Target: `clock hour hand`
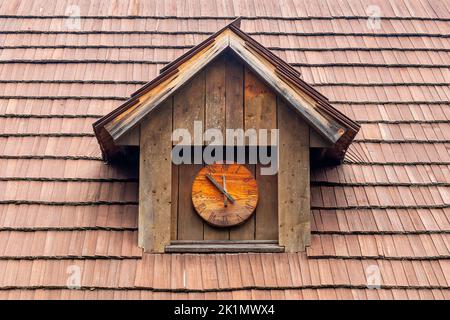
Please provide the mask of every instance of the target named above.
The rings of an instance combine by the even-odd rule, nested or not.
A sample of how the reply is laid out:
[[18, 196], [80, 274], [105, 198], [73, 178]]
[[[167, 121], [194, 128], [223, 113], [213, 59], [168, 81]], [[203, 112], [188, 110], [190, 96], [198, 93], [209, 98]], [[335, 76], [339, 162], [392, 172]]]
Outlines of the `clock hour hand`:
[[207, 179], [220, 191], [227, 197], [230, 202], [234, 203], [235, 201], [235, 199], [226, 191], [224, 189], [210, 174], [206, 174]]

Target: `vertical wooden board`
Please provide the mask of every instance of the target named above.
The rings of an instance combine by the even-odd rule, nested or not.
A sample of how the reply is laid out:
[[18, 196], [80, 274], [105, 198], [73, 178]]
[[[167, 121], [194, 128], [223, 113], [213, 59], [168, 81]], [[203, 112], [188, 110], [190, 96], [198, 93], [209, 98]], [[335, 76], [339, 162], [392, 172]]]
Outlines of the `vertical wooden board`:
[[226, 55], [226, 129], [243, 129], [244, 127], [244, 67], [242, 63], [230, 55]]
[[276, 94], [248, 68], [245, 68], [245, 74], [244, 79], [245, 83], [244, 102], [244, 121], [245, 129], [253, 128], [257, 130], [260, 129], [270, 129], [277, 128], [276, 101]]
[[221, 130], [224, 135], [225, 132], [225, 102], [226, 96], [225, 89], [226, 91], [225, 76], [225, 59], [223, 55], [221, 55], [209, 65], [205, 68], [205, 129], [213, 128]]
[[179, 168], [178, 182], [179, 186], [178, 190], [178, 240], [202, 240], [203, 236], [204, 222], [196, 212], [193, 206], [191, 196], [192, 186], [194, 179], [198, 172], [202, 167], [202, 165], [197, 165], [194, 164], [190, 165], [184, 165]]
[[139, 246], [148, 252], [164, 252], [164, 247], [170, 243], [171, 231], [171, 160], [172, 108], [172, 99], [169, 98], [163, 105], [141, 124], [140, 141], [140, 170], [139, 177], [140, 181], [139, 196], [139, 226], [138, 237]]
[[205, 106], [205, 73], [202, 71], [182, 87], [179, 91], [174, 94], [173, 117], [173, 125], [174, 129], [187, 129], [191, 134], [193, 139], [194, 127], [194, 121], [202, 121], [204, 124]]
[[[219, 129], [222, 133], [225, 139], [225, 100], [226, 96], [225, 69], [225, 60], [224, 55], [220, 56], [208, 66], [205, 71], [205, 80], [206, 84], [205, 99], [205, 129]], [[213, 227], [205, 223], [204, 226], [204, 231], [203, 238], [206, 240], [229, 240], [229, 230]]]
[[293, 252], [304, 251], [306, 246], [310, 244], [310, 180], [309, 157], [309, 127], [292, 108], [279, 98], [278, 101], [278, 116], [279, 138], [279, 161], [278, 184], [278, 210], [279, 232], [279, 244], [285, 247], [286, 252]]
[[[199, 240], [203, 239], [203, 223], [200, 217], [197, 216], [192, 205], [191, 194], [192, 183], [195, 175], [203, 165], [188, 165], [182, 164], [178, 170], [178, 197], [177, 220], [177, 239], [184, 240]], [[205, 73], [203, 70], [177, 92], [174, 95], [174, 103], [173, 118], [174, 128], [179, 129], [187, 129], [191, 134], [193, 139], [194, 121], [202, 121], [204, 124], [205, 114]]]
[[[252, 216], [242, 224], [238, 226], [234, 227], [230, 229], [230, 240], [254, 240], [255, 238], [255, 216], [257, 213], [257, 209], [256, 209]], [[257, 165], [252, 165], [246, 164], [246, 166], [252, 173], [254, 177], [255, 175], [255, 166]], [[259, 198], [258, 203], [260, 199], [261, 198]]]
[[[230, 54], [226, 58], [226, 128], [233, 129], [244, 129], [244, 65]], [[254, 215], [241, 225], [230, 229], [230, 240], [254, 240]], [[254, 175], [254, 166], [247, 165], [247, 167]]]
[[229, 228], [219, 228], [211, 226], [207, 223], [204, 223], [204, 230], [203, 239], [206, 240], [229, 240], [230, 238], [230, 232]]
[[278, 240], [278, 196], [277, 175], [261, 175], [261, 165], [256, 165], [256, 179], [258, 184], [259, 198], [258, 204], [255, 217], [255, 240]]
[[206, 240], [229, 240], [230, 238], [230, 232], [229, 228], [219, 228], [211, 226], [208, 223], [204, 222], [204, 228], [203, 239]]
[[172, 172], [171, 195], [171, 240], [175, 240], [179, 237], [177, 237], [178, 229], [178, 190], [179, 186], [178, 179], [179, 166], [175, 165], [172, 164]]
[[[245, 67], [244, 74], [244, 123], [244, 129], [273, 129], [277, 127], [276, 118], [276, 96], [272, 90], [268, 87], [249, 69]], [[261, 197], [272, 197], [270, 195], [259, 192], [259, 200], [258, 205], [254, 214], [248, 221], [230, 232], [230, 239], [235, 240], [250, 240], [255, 239], [256, 223], [258, 220], [259, 212], [263, 210], [262, 216], [266, 216], [265, 211], [267, 206], [265, 204], [266, 200]], [[258, 182], [258, 188], [260, 187], [256, 171], [255, 165], [248, 165], [249, 169], [251, 170]], [[276, 211], [273, 213], [276, 215]]]

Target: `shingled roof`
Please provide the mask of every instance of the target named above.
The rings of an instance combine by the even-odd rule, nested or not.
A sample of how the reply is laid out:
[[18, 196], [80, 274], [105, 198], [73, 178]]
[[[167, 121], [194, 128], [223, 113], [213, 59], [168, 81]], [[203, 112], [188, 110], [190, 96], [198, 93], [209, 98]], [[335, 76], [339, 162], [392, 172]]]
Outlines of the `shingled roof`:
[[[450, 126], [450, 60], [450, 9], [444, 0], [383, 1], [367, 0], [343, 1], [331, 0], [318, 2], [297, 0], [247, 1], [176, 1], [80, 1], [80, 29], [68, 29], [65, 9], [75, 1], [61, 0], [56, 2], [11, 0], [0, 3], [0, 196], [0, 298], [287, 298], [341, 298], [360, 299], [398, 298], [450, 299]], [[242, 16], [241, 28], [300, 72], [302, 79], [330, 99], [330, 104], [362, 125], [341, 166], [314, 169], [311, 174], [312, 235], [311, 244], [306, 253], [264, 254], [145, 254], [137, 247], [137, 173], [105, 164], [91, 125], [128, 99], [130, 95], [156, 76], [161, 68], [237, 17]], [[382, 278], [380, 290], [367, 289], [367, 266], [379, 266]], [[368, 28], [367, 7], [377, 5], [381, 11], [380, 29]], [[80, 290], [68, 290], [68, 277], [74, 265], [80, 268], [82, 278]]]

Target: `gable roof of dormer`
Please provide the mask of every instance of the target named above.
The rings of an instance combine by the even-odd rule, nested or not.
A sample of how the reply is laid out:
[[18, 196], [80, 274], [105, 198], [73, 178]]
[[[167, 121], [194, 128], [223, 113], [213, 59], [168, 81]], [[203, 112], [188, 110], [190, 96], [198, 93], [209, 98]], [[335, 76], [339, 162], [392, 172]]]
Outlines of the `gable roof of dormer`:
[[337, 162], [342, 160], [348, 147], [359, 130], [359, 125], [334, 108], [325, 97], [301, 79], [301, 74], [290, 65], [275, 55], [239, 28], [239, 18], [223, 28], [164, 67], [158, 76], [138, 90], [122, 105], [93, 124], [94, 130], [102, 151], [105, 160], [111, 161], [123, 154], [121, 148], [117, 145], [117, 141], [134, 128], [172, 94], [192, 78], [218, 56], [226, 50], [230, 50], [267, 83], [272, 89], [289, 103], [312, 128], [333, 147], [326, 150], [325, 157], [332, 161]]

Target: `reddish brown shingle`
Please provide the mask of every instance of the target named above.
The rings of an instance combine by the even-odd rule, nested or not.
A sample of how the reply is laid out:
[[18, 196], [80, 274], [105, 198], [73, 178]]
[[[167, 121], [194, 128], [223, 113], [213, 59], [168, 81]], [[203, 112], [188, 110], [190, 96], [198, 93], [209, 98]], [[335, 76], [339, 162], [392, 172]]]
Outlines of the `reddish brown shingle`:
[[[189, 0], [176, 5], [171, 2], [125, 1], [113, 8], [104, 0], [97, 6], [81, 1], [81, 30], [69, 31], [63, 17], [69, 2], [59, 1], [57, 7], [44, 0], [27, 1], [11, 0], [0, 4], [0, 44], [0, 195], [0, 299], [23, 299], [232, 299], [450, 299], [450, 197], [449, 193], [450, 173], [450, 119], [449, 8], [440, 0], [378, 1], [383, 17], [380, 31], [367, 28], [366, 9], [373, 1], [363, 0], [348, 2], [330, 0], [318, 2], [297, 0], [241, 2], [218, 1], [209, 6]], [[339, 167], [315, 169], [312, 173], [312, 244], [306, 253], [292, 254], [144, 255], [137, 246], [137, 172], [125, 172], [102, 163], [100, 150], [91, 130], [92, 123], [118, 106], [133, 92], [157, 75], [162, 67], [231, 21], [236, 16], [243, 16], [241, 28], [301, 72], [303, 79], [329, 98], [337, 109], [363, 125], [347, 154], [346, 162]], [[67, 267], [76, 265], [82, 269], [82, 290], [68, 290], [67, 285]], [[366, 268], [371, 265], [379, 266], [382, 278], [381, 290], [367, 290]]]

